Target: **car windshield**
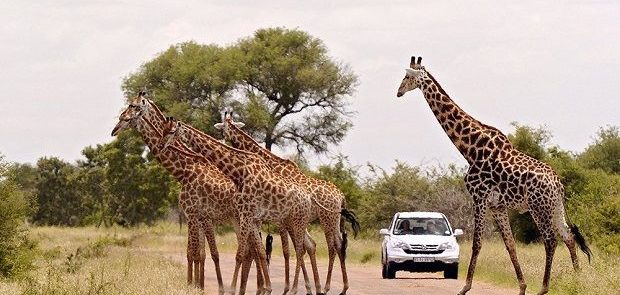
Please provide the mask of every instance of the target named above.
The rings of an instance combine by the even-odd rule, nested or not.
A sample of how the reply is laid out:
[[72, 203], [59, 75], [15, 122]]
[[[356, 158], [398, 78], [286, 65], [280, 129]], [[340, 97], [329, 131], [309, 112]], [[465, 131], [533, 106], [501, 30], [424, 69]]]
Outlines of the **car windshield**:
[[400, 218], [396, 220], [393, 232], [394, 235], [434, 235], [447, 236], [451, 235], [451, 233], [445, 219], [443, 218]]

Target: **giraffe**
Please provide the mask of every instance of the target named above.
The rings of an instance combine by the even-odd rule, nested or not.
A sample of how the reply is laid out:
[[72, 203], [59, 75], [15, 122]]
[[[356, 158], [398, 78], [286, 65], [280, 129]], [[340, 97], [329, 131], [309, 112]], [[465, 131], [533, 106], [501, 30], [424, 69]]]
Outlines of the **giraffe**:
[[[296, 274], [301, 269], [305, 268], [303, 257], [306, 250], [305, 233], [311, 214], [311, 199], [308, 192], [293, 182], [273, 172], [259, 156], [253, 153], [232, 148], [205, 134], [200, 137], [194, 136], [194, 132], [184, 132], [188, 125], [177, 121], [168, 125], [164, 133], [161, 143], [163, 147], [180, 140], [188, 143], [191, 149], [209, 159], [225, 174], [232, 179], [238, 189], [239, 201], [237, 205], [240, 222], [240, 232], [241, 242], [238, 247], [236, 259], [235, 273], [231, 287], [234, 291], [239, 267], [243, 264], [240, 289], [240, 294], [244, 294], [248, 275], [250, 258], [248, 250], [253, 249], [257, 254], [258, 263], [265, 285], [264, 289], [266, 293], [271, 294], [271, 284], [267, 267], [265, 249], [258, 246], [262, 244], [259, 234], [259, 226], [264, 222], [272, 222], [288, 231], [291, 236], [296, 251]], [[311, 292], [307, 277], [304, 270], [307, 291]], [[293, 292], [296, 292], [297, 276], [293, 284]]]
[[179, 206], [187, 217], [188, 223], [188, 234], [187, 257], [188, 262], [187, 273], [188, 284], [193, 284], [204, 289], [204, 269], [205, 253], [204, 238], [206, 237], [215, 269], [220, 294], [224, 293], [223, 282], [219, 262], [219, 255], [215, 241], [214, 225], [232, 221], [236, 225], [236, 210], [233, 198], [236, 192], [236, 188], [231, 180], [205, 159], [182, 144], [176, 144], [161, 150], [157, 145], [161, 137], [163, 113], [141, 92], [119, 116], [119, 121], [112, 132], [113, 137], [123, 130], [132, 128], [137, 130], [156, 158], [182, 185], [179, 197]]
[[419, 88], [442, 128], [458, 150], [470, 165], [465, 177], [465, 184], [474, 202], [474, 218], [475, 222], [471, 257], [465, 285], [458, 294], [464, 294], [471, 289], [475, 266], [482, 244], [481, 237], [484, 229], [486, 212], [489, 211], [497, 224], [512, 262], [520, 287], [520, 294], [525, 294], [526, 284], [517, 258], [514, 240], [508, 218], [507, 210], [515, 209], [523, 213], [529, 211], [543, 238], [546, 254], [545, 269], [542, 288], [538, 294], [547, 294], [553, 257], [557, 243], [556, 232], [558, 233], [569, 250], [574, 270], [579, 271], [579, 264], [575, 247], [576, 243], [590, 260], [591, 252], [578, 228], [567, 220], [564, 203], [564, 189], [559, 177], [551, 167], [544, 163], [528, 156], [514, 148], [506, 136], [496, 128], [482, 123], [463, 111], [448, 95], [429, 72], [421, 64], [421, 57], [412, 57], [410, 67], [406, 69], [406, 74], [397, 91], [397, 97], [401, 97], [407, 92]]
[[[181, 122], [182, 129], [175, 129], [177, 132], [182, 134], [180, 138], [185, 141], [192, 149], [202, 153], [202, 150], [209, 147], [199, 143], [202, 141], [208, 141], [213, 140], [213, 138], [190, 125]], [[286, 227], [279, 227], [279, 232], [281, 239], [283, 251], [283, 255], [285, 260], [285, 280], [284, 295], [290, 290], [290, 276], [289, 257], [290, 257], [288, 241], [289, 231]], [[321, 289], [319, 279], [315, 253], [316, 244], [310, 235], [306, 231], [304, 243], [310, 257], [313, 270], [313, 274], [315, 279], [315, 287], [318, 291]], [[303, 273], [307, 291], [309, 295], [311, 292], [308, 282], [309, 281], [307, 272], [304, 266], [302, 265], [301, 269]], [[187, 133], [194, 137], [204, 137], [200, 140], [186, 140], [184, 134]], [[239, 268], [236, 268], [234, 273], [232, 286], [236, 286], [236, 280]], [[293, 290], [296, 290], [297, 280], [299, 273], [295, 272], [295, 282]], [[171, 125], [166, 129], [171, 130], [176, 126]], [[272, 246], [269, 242], [266, 248]], [[269, 236], [267, 238], [268, 240], [273, 238]], [[172, 138], [168, 140], [173, 140]], [[286, 175], [281, 176], [286, 177]]]
[[[345, 295], [348, 288], [348, 278], [345, 265], [346, 249], [346, 232], [341, 232], [341, 215], [351, 223], [355, 236], [359, 230], [359, 225], [353, 213], [346, 209], [346, 202], [344, 194], [331, 182], [306, 176], [295, 163], [289, 160], [280, 158], [259, 144], [249, 135], [240, 128], [245, 125], [241, 122], [233, 122], [231, 113], [225, 112], [222, 123], [217, 123], [215, 127], [223, 130], [224, 137], [230, 143], [232, 147], [256, 153], [263, 158], [272, 169], [284, 177], [288, 177], [311, 192], [314, 200], [313, 205], [313, 219], [318, 218], [325, 235], [328, 247], [329, 261], [327, 278], [323, 292], [317, 294], [325, 294], [329, 291], [335, 255], [338, 254], [340, 262], [343, 281], [343, 289], [341, 295]], [[315, 266], [315, 258], [311, 256], [311, 262], [313, 262], [313, 271]], [[286, 249], [282, 248], [287, 257]]]

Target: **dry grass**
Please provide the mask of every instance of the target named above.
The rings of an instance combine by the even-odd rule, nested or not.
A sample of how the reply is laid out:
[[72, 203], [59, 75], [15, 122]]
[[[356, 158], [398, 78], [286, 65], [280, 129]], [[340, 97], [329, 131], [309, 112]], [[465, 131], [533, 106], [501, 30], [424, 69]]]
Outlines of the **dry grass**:
[[[134, 229], [112, 228], [107, 229], [90, 227], [78, 228], [41, 227], [32, 229], [33, 238], [39, 240], [40, 253], [36, 270], [29, 280], [18, 282], [0, 282], [0, 294], [202, 294], [196, 290], [186, 286], [185, 265], [177, 258], [185, 253], [186, 238], [185, 227], [180, 233], [178, 227], [172, 224], [163, 223], [152, 227]], [[560, 245], [557, 250], [553, 269], [551, 294], [615, 294], [620, 288], [620, 257], [606, 255], [595, 250], [594, 262], [589, 266], [582, 257], [583, 272], [579, 274], [573, 272], [568, 253], [564, 246]], [[514, 271], [502, 242], [498, 240], [489, 240], [484, 243], [477, 269], [475, 281], [484, 281], [513, 288], [517, 286]], [[544, 250], [542, 245], [519, 245], [517, 250], [530, 292], [539, 291], [543, 271]], [[354, 264], [366, 264], [379, 268], [381, 240], [354, 239], [349, 238], [348, 261]], [[229, 233], [218, 237], [218, 247], [221, 253], [233, 253], [236, 248], [235, 234]], [[470, 242], [462, 241], [460, 276], [464, 279], [470, 253]], [[311, 232], [318, 245], [318, 256], [323, 259], [328, 256], [322, 233], [314, 228]], [[277, 235], [274, 240], [274, 255], [281, 255], [280, 241]]]
[[[574, 272], [568, 251], [561, 241], [557, 248], [554, 261], [550, 286], [550, 294], [560, 294], [564, 295], [577, 294], [617, 294], [620, 289], [620, 257], [610, 255], [594, 250], [594, 258], [591, 265], [587, 263], [587, 257], [578, 253], [583, 271], [579, 273]], [[518, 286], [514, 269], [502, 241], [498, 239], [484, 241], [478, 261], [474, 281], [480, 280], [508, 287], [517, 288]], [[517, 253], [528, 287], [528, 292], [535, 293], [540, 290], [544, 271], [544, 261], [545, 257], [544, 246], [540, 244], [523, 245], [519, 243]], [[471, 241], [461, 242], [461, 256], [460, 277], [465, 278], [471, 250]]]
[[32, 230], [32, 235], [40, 241], [40, 257], [37, 261], [37, 269], [28, 280], [10, 283], [0, 282], [0, 294], [202, 294], [195, 289], [187, 287], [184, 272], [184, 266], [166, 258], [166, 255], [175, 255], [182, 251], [185, 243], [185, 237], [177, 231], [175, 234], [167, 224], [155, 227], [131, 230], [120, 228], [103, 229], [90, 227], [80, 228], [39, 227]]

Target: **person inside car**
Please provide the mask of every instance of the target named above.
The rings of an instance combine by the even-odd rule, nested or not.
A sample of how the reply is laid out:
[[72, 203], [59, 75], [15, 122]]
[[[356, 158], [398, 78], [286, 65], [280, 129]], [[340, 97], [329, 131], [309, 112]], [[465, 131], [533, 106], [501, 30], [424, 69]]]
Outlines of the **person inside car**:
[[412, 233], [411, 227], [410, 225], [410, 221], [406, 219], [402, 221], [401, 222], [399, 226], [399, 233], [402, 234], [408, 234]]

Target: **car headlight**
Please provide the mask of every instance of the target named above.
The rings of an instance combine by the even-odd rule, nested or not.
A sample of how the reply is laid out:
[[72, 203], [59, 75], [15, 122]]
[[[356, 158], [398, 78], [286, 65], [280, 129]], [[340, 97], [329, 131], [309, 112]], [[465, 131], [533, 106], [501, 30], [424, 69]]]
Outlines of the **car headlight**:
[[439, 250], [451, 250], [455, 248], [453, 244], [450, 242], [445, 242], [439, 245]]
[[404, 250], [409, 249], [409, 245], [406, 244], [408, 243], [403, 242], [403, 241], [392, 238], [391, 243], [392, 244], [392, 248], [399, 248]]
[[409, 245], [404, 242], [397, 239], [392, 239], [391, 242], [391, 246], [395, 248], [405, 249], [409, 249]]

